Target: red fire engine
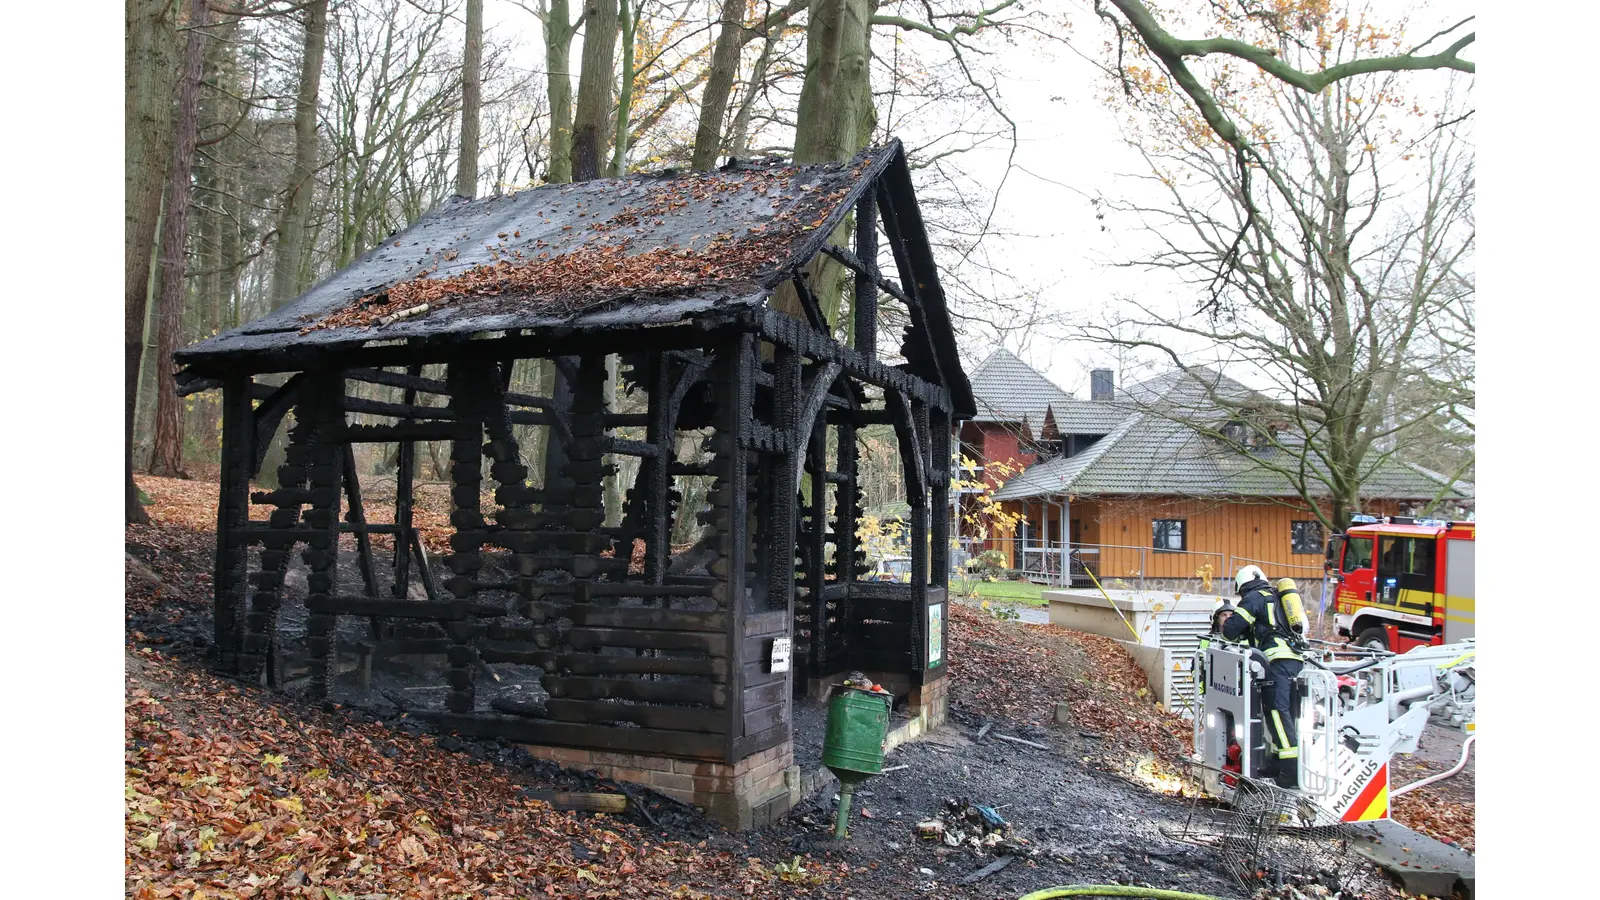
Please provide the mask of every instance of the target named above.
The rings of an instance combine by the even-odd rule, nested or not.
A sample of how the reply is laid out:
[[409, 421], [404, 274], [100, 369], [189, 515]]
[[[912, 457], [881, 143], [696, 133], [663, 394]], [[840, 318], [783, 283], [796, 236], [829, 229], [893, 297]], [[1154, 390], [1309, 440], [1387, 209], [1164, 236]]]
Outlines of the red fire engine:
[[1357, 524], [1329, 541], [1327, 560], [1328, 572], [1338, 583], [1334, 607], [1339, 633], [1364, 646], [1403, 652], [1420, 645], [1439, 645], [1474, 637], [1474, 574], [1475, 522], [1442, 522], [1396, 517], [1375, 520], [1368, 518], [1369, 524]]

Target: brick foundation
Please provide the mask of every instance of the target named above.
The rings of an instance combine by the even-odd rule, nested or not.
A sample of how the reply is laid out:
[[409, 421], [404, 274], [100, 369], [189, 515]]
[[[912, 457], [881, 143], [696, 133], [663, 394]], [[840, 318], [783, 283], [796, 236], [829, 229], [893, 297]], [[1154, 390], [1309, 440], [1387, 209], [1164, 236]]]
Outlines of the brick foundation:
[[751, 756], [734, 765], [631, 754], [523, 744], [530, 755], [573, 769], [592, 772], [602, 778], [644, 786], [673, 799], [694, 806], [729, 829], [740, 830], [763, 826], [785, 814], [800, 798], [799, 768], [794, 765], [792, 743], [787, 742]]

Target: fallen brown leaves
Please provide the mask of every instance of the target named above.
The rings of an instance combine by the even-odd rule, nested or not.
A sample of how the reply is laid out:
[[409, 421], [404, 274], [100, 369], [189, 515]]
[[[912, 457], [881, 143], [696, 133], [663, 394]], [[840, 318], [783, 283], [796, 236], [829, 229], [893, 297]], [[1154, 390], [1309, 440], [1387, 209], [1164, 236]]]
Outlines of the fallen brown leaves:
[[973, 711], [1026, 724], [1043, 724], [1052, 720], [1057, 701], [1068, 702], [1072, 726], [1095, 733], [1134, 754], [1152, 753], [1170, 758], [1187, 749], [1193, 731], [1186, 719], [1159, 710], [1153, 703], [1144, 671], [1111, 639], [1052, 626], [1027, 625], [999, 619], [964, 604], [951, 604], [949, 625], [951, 672], [956, 678], [956, 698]]
[[[821, 226], [848, 191], [846, 187], [825, 194], [804, 184], [798, 197], [789, 192], [801, 169], [776, 164], [731, 172], [689, 173], [668, 178], [621, 181], [598, 190], [643, 191], [642, 201], [593, 224], [583, 224], [579, 231], [585, 238], [579, 246], [536, 239], [513, 243], [523, 232], [498, 233], [500, 244], [489, 248], [493, 261], [444, 278], [430, 278], [432, 271], [352, 302], [344, 308], [307, 325], [302, 331], [381, 324], [467, 301], [504, 296], [528, 311], [570, 315], [630, 296], [671, 296], [693, 291], [740, 286], [750, 288], [790, 259], [801, 236]], [[772, 199], [771, 212], [744, 224], [742, 229], [692, 236], [685, 244], [671, 245], [650, 232], [692, 203], [721, 202], [723, 194], [745, 193]], [[649, 240], [656, 245], [636, 251], [638, 240]], [[870, 161], [864, 158], [856, 164], [858, 174]]]
[[447, 753], [418, 738], [300, 710], [280, 710], [256, 692], [182, 666], [147, 650], [129, 654], [127, 671], [125, 829], [127, 895], [136, 898], [192, 897], [439, 898], [795, 896], [841, 873], [838, 868], [807, 860], [808, 883], [801, 884], [738, 857], [697, 845], [652, 840], [627, 823], [602, 815], [558, 812], [522, 796], [504, 770]]
[[1441, 841], [1453, 841], [1470, 852], [1475, 852], [1475, 804], [1450, 801], [1431, 791], [1427, 786], [1393, 799], [1392, 818], [1408, 827]]

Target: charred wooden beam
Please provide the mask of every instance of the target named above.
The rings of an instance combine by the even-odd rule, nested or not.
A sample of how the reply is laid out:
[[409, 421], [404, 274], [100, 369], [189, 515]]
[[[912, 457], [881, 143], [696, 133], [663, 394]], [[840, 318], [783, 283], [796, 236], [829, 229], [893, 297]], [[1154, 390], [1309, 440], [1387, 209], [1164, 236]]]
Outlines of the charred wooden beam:
[[547, 674], [541, 678], [541, 684], [552, 697], [585, 700], [603, 700], [618, 699], [644, 703], [675, 703], [698, 704], [714, 708], [726, 708], [728, 700], [727, 686], [708, 682], [664, 682], [622, 678], [571, 677]]
[[309, 569], [307, 607], [310, 613], [306, 621], [307, 648], [311, 661], [310, 683], [312, 695], [320, 699], [328, 696], [334, 673], [336, 628], [334, 616], [317, 608], [333, 599], [337, 578], [338, 542], [338, 489], [343, 468], [340, 448], [329, 439], [344, 425], [344, 380], [339, 374], [308, 374], [297, 408], [297, 425], [301, 419], [311, 426], [305, 440], [295, 442], [307, 458], [311, 487], [322, 498], [333, 498], [313, 505], [305, 515], [308, 524], [319, 531], [308, 540], [302, 556]]
[[611, 453], [651, 459], [659, 458], [661, 454], [660, 447], [656, 444], [646, 441], [631, 440], [618, 438], [610, 438], [608, 446]]
[[458, 418], [453, 411], [445, 407], [433, 407], [417, 405], [413, 403], [394, 403], [351, 396], [347, 396], [344, 401], [346, 411], [350, 412], [407, 419], [453, 419]]
[[510, 741], [547, 745], [610, 750], [620, 752], [671, 756], [681, 758], [726, 761], [729, 746], [728, 735], [647, 727], [629, 728], [582, 723], [547, 721], [507, 715], [418, 713], [417, 718], [426, 718], [442, 728], [466, 735], [504, 739]]
[[791, 280], [807, 320], [813, 329], [823, 334], [831, 334], [831, 329], [821, 308], [819, 300], [809, 283], [809, 279], [803, 270], [796, 268], [791, 275]]
[[575, 675], [611, 676], [627, 674], [704, 677], [716, 683], [727, 683], [729, 668], [729, 659], [712, 657], [698, 658], [667, 656], [646, 656], [634, 657], [580, 653], [568, 653], [560, 656], [547, 667]]
[[[347, 505], [346, 520], [355, 536], [358, 558], [358, 566], [366, 593], [371, 598], [378, 597], [378, 583], [370, 538], [360, 491], [358, 472], [352, 444], [345, 444], [342, 455], [343, 481]], [[377, 623], [374, 622], [374, 638], [377, 638]]]
[[234, 532], [248, 520], [249, 479], [254, 470], [254, 420], [250, 397], [251, 378], [245, 376], [232, 376], [223, 383], [219, 496], [217, 512], [217, 534], [213, 583], [214, 644], [217, 649], [219, 667], [225, 672], [237, 672], [246, 584], [247, 555], [245, 543], [235, 537]]
[[951, 408], [949, 389], [927, 381], [900, 368], [886, 365], [840, 344], [826, 335], [818, 334], [796, 319], [769, 308], [757, 314], [759, 332], [762, 338], [775, 344], [795, 349], [813, 360], [839, 362], [847, 373], [867, 383], [915, 397], [940, 408]]
[[870, 360], [877, 357], [877, 320], [878, 316], [876, 286], [882, 281], [876, 269], [877, 243], [877, 201], [873, 193], [863, 195], [856, 207], [856, 251], [858, 255], [852, 307], [853, 317], [853, 346]]
[[346, 425], [328, 434], [328, 440], [332, 443], [373, 443], [419, 441], [459, 441], [477, 431], [480, 423], [454, 419], [450, 420], [419, 422], [406, 422], [390, 425]]
[[270, 441], [289, 410], [295, 403], [299, 389], [305, 380], [305, 372], [293, 376], [267, 396], [254, 410], [254, 444], [252, 450], [252, 475], [258, 472], [263, 464]]
[[[394, 521], [400, 536], [393, 544], [393, 569], [394, 577], [391, 591], [394, 597], [406, 597], [409, 591], [410, 567], [412, 558], [411, 543], [407, 537], [412, 534], [414, 511], [415, 446], [413, 442], [407, 441], [399, 443], [396, 475], [396, 489]], [[404, 386], [403, 405], [410, 408], [416, 405], [418, 389], [413, 385]], [[407, 377], [420, 379], [421, 365], [408, 368]], [[421, 556], [420, 540], [416, 544], [418, 556]], [[427, 585], [432, 599], [432, 585]], [[406, 419], [400, 424], [408, 424]]]
[[307, 601], [308, 610], [315, 613], [440, 621], [459, 621], [471, 618], [499, 617], [507, 614], [504, 608], [491, 604], [459, 600], [427, 601], [376, 599], [365, 597], [324, 597]]
[[[456, 602], [471, 605], [477, 596], [473, 581], [482, 566], [481, 547], [490, 532], [481, 509], [483, 425], [488, 416], [485, 407], [499, 396], [499, 372], [492, 361], [483, 358], [450, 363], [445, 381], [449, 392], [449, 405], [463, 420], [451, 444], [452, 509], [449, 521], [455, 530], [446, 562], [453, 576], [445, 584]], [[447, 709], [458, 714], [472, 711], [475, 705], [474, 673], [477, 656], [470, 642], [473, 632], [458, 621], [446, 624], [446, 634], [452, 639], [446, 675], [450, 690], [444, 701]]]

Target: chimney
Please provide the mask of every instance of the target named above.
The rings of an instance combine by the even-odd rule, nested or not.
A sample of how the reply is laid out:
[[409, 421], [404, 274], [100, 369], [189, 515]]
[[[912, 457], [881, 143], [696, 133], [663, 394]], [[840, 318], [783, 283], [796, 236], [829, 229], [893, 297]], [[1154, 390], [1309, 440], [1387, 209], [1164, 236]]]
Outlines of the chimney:
[[1090, 399], [1094, 401], [1107, 402], [1114, 400], [1114, 372], [1109, 369], [1093, 369], [1091, 373]]

